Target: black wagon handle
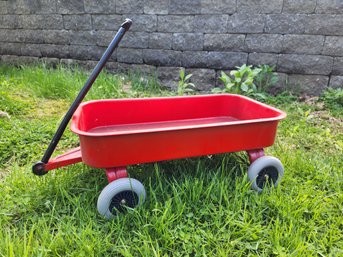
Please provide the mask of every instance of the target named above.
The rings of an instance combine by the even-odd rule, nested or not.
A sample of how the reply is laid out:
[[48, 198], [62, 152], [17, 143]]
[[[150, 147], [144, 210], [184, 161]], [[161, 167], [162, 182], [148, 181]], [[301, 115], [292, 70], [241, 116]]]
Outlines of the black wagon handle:
[[123, 23], [97, 64], [86, 82], [67, 112], [60, 124], [44, 155], [41, 160], [33, 165], [32, 168], [33, 173], [37, 175], [43, 175], [47, 173], [45, 169], [45, 164], [47, 164], [54, 151], [64, 132], [72, 116], [86, 95], [103, 68], [115, 49], [118, 45], [124, 35], [129, 29], [133, 22], [129, 19], [126, 19], [124, 23]]

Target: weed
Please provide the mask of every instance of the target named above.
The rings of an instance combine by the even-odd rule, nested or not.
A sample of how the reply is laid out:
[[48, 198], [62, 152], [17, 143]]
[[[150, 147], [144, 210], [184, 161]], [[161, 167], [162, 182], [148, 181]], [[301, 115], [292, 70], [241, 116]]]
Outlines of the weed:
[[321, 94], [320, 100], [324, 102], [326, 108], [328, 108], [334, 111], [338, 111], [342, 109], [343, 107], [343, 89], [334, 89], [330, 88], [326, 90], [325, 90], [322, 95]]
[[257, 87], [257, 91], [261, 92], [265, 92], [273, 86], [278, 82], [278, 77], [274, 72], [274, 67], [267, 65], [259, 65], [258, 68], [260, 70], [255, 79], [254, 79], [256, 87]]
[[254, 85], [254, 80], [257, 76], [260, 73], [261, 69], [257, 68], [252, 69], [251, 65], [248, 66], [244, 64], [240, 67], [235, 67], [238, 69], [230, 71], [230, 76], [226, 74], [226, 73], [222, 71], [219, 79], [224, 83], [224, 87], [223, 89], [217, 88], [214, 89], [214, 92], [223, 92], [239, 94], [249, 94], [257, 91], [257, 88], [255, 84]]
[[194, 90], [192, 89], [196, 86], [194, 84], [189, 82], [191, 77], [192, 77], [192, 74], [185, 75], [185, 73], [184, 69], [180, 69], [179, 78], [178, 86], [177, 90], [177, 94], [180, 95], [182, 95], [193, 92]]
[[278, 79], [277, 75], [273, 72], [274, 68], [267, 65], [260, 65], [254, 68], [250, 65], [248, 66], [244, 64], [240, 67], [235, 67], [238, 69], [230, 71], [229, 75], [222, 71], [219, 79], [223, 82], [225, 88], [214, 88], [211, 92], [218, 93], [228, 93], [241, 94], [249, 96], [257, 99], [263, 101], [265, 101], [268, 96], [267, 89], [271, 87], [277, 83]]

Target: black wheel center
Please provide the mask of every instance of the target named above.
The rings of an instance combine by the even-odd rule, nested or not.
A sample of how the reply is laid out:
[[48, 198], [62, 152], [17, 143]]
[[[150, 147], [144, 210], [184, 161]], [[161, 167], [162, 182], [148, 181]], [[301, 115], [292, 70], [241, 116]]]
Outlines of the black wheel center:
[[275, 185], [276, 182], [278, 178], [278, 172], [276, 168], [272, 166], [268, 166], [268, 167], [263, 168], [259, 173], [256, 179], [256, 183], [259, 188], [264, 188], [266, 184], [271, 185], [269, 186]]
[[119, 212], [124, 213], [126, 209], [125, 210], [125, 206], [127, 207], [134, 208], [137, 204], [138, 206], [139, 199], [138, 195], [134, 192], [130, 190], [127, 190], [120, 192], [113, 197], [109, 206], [109, 210], [110, 210], [112, 214], [116, 214], [119, 210]]

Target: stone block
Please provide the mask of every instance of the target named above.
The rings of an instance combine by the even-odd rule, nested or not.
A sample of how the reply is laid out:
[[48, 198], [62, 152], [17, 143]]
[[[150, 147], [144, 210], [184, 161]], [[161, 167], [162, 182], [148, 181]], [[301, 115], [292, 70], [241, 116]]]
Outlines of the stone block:
[[265, 27], [264, 31], [268, 33], [285, 34], [303, 34], [305, 31], [305, 25], [308, 21], [308, 16], [303, 14], [271, 14], [266, 16], [266, 20]]
[[322, 53], [324, 42], [324, 36], [318, 35], [284, 35], [283, 40], [283, 48], [282, 52], [287, 53], [311, 54], [317, 54], [317, 55]]
[[195, 32], [212, 33], [214, 32], [219, 33], [225, 33], [227, 30], [227, 25], [229, 17], [229, 15], [224, 14], [226, 15], [199, 15], [195, 16], [194, 21], [194, 26], [193, 28]]
[[194, 16], [185, 16], [169, 15], [167, 16], [158, 16], [158, 31], [161, 32], [169, 32], [167, 33], [178, 32], [185, 33], [189, 32], [193, 32], [194, 24]]
[[98, 14], [111, 13], [115, 13], [116, 1], [117, 0], [84, 0], [84, 4], [85, 12], [87, 13]]
[[171, 47], [175, 50], [202, 50], [203, 48], [204, 37], [202, 33], [174, 33], [173, 38], [173, 47]]
[[97, 63], [96, 61], [86, 60], [67, 59], [66, 59], [61, 59], [60, 63], [66, 66], [74, 67], [88, 71], [93, 70], [95, 66]]
[[71, 43], [71, 34], [69, 31], [63, 30], [44, 30], [40, 31], [34, 30], [26, 34], [30, 34], [35, 37], [33, 38], [32, 39], [32, 43], [54, 44], [63, 44], [67, 45]]
[[[38, 14], [47, 14], [56, 13], [57, 9], [56, 2], [55, 0], [33, 0], [36, 4], [34, 8], [33, 9], [33, 13]], [[20, 0], [25, 2], [28, 0]], [[31, 8], [32, 10], [32, 5]]]
[[62, 65], [74, 68], [75, 67], [88, 71], [93, 70], [97, 63], [96, 61], [86, 60], [68, 59], [61, 59], [60, 62]]
[[[262, 33], [264, 29], [265, 23], [265, 15], [252, 13], [235, 13], [234, 15], [230, 16], [229, 15], [227, 26], [227, 32], [230, 33]], [[212, 33], [217, 31], [215, 29]], [[217, 25], [220, 26], [222, 25]]]
[[3, 39], [7, 41], [8, 42], [14, 42], [31, 43], [35, 43], [39, 44], [40, 43], [44, 43], [44, 34], [47, 33], [46, 30], [42, 31], [43, 30], [29, 30], [21, 29], [19, 30], [7, 30], [12, 34], [10, 34]]
[[57, 2], [56, 0], [57, 6], [57, 13], [64, 14], [77, 14], [84, 13], [85, 11], [84, 5], [84, 1], [76, 0], [58, 0]]
[[116, 0], [116, 13], [121, 14], [128, 14], [126, 13], [135, 14], [142, 14], [144, 10], [144, 0]]
[[328, 87], [329, 76], [311, 75], [306, 75], [290, 74], [288, 78], [288, 83], [291, 90], [300, 92], [301, 93], [309, 95], [320, 95], [320, 94], [324, 89]]
[[141, 49], [122, 48], [121, 48], [117, 50], [117, 60], [118, 62], [127, 63], [131, 63], [129, 64], [135, 63], [139, 64], [143, 63], [143, 58], [142, 49]]
[[157, 68], [155, 66], [143, 64], [132, 64], [130, 67], [130, 71], [132, 72], [141, 74], [147, 77], [151, 77], [155, 78], [156, 76]]
[[16, 55], [20, 56], [21, 54], [21, 48], [22, 44], [20, 43], [1, 43], [0, 46], [0, 56], [3, 55]]
[[317, 55], [305, 55], [285, 54], [281, 54], [279, 57], [278, 66], [277, 70], [281, 72], [291, 73], [304, 74], [329, 75], [331, 73], [333, 64], [333, 59], [332, 57]]
[[200, 14], [201, 8], [201, 0], [169, 0], [169, 4], [168, 13], [171, 14]]
[[[105, 48], [104, 47], [94, 46], [71, 45], [69, 46], [68, 47], [68, 56], [73, 59], [82, 60], [100, 60], [101, 57], [105, 50]], [[112, 54], [112, 60], [115, 59], [115, 54]]]
[[29, 56], [40, 57], [41, 55], [41, 45], [39, 44], [28, 44], [26, 43], [21, 45], [20, 50], [22, 56]]
[[283, 36], [279, 34], [249, 34], [246, 36], [245, 43], [246, 51], [251, 52], [255, 52], [274, 53], [280, 53], [282, 50], [282, 46]]
[[107, 47], [112, 40], [115, 34], [113, 31], [95, 31], [96, 43], [99, 46], [105, 46]]
[[283, 0], [272, 0], [274, 1], [266, 0], [257, 0], [259, 1], [253, 0], [237, 0], [237, 11], [245, 13], [249, 12], [254, 13], [281, 13], [281, 12], [283, 5]]
[[70, 30], [91, 30], [92, 28], [92, 22], [91, 15], [64, 15], [63, 17], [64, 27], [65, 29]]
[[40, 52], [42, 57], [47, 57], [60, 58], [58, 59], [65, 58], [70, 58], [69, 50], [69, 46], [67, 45], [63, 45], [45, 44], [40, 44], [39, 47]]
[[43, 64], [44, 63], [45, 66], [50, 67], [57, 67], [60, 63], [60, 59], [56, 58], [53, 58], [44, 57], [40, 58], [40, 60]]
[[120, 47], [133, 48], [148, 48], [149, 42], [149, 33], [143, 32], [127, 32], [123, 38], [120, 44]]
[[343, 89], [343, 76], [331, 76], [329, 84], [329, 87], [334, 88], [339, 88]]
[[169, 5], [169, 1], [153, 0], [148, 0], [150, 1], [145, 1], [144, 6], [144, 13], [147, 14], [168, 14]]
[[327, 35], [332, 35], [343, 36], [343, 15], [337, 14], [339, 15], [321, 14], [315, 14], [311, 15], [308, 15], [306, 20], [305, 23], [306, 24], [305, 31], [306, 34]]
[[39, 62], [39, 58], [38, 57], [26, 56], [5, 55], [4, 55], [2, 56], [1, 57], [1, 62], [11, 65], [27, 65], [34, 64]]
[[56, 13], [56, 1], [54, 0], [16, 0], [14, 1], [8, 1], [7, 8], [8, 13], [23, 14], [45, 14]]
[[[60, 64], [66, 66], [73, 66], [77, 65], [76, 60], [72, 59], [66, 59], [62, 58], [61, 60], [60, 58]], [[42, 57], [42, 59], [45, 58], [50, 59], [49, 57]]]
[[266, 53], [250, 53], [248, 59], [248, 63], [249, 65], [253, 65], [255, 66], [264, 64], [267, 65], [272, 66], [276, 66], [278, 61], [278, 54]]
[[97, 34], [93, 31], [74, 31], [70, 33], [70, 44], [75, 45], [96, 45], [97, 43]]
[[93, 70], [97, 63], [97, 61], [87, 60], [76, 60], [76, 64], [82, 69], [89, 71]]
[[151, 49], [143, 49], [143, 57], [144, 63], [151, 65], [162, 66], [181, 66], [181, 52], [169, 50]]
[[176, 90], [178, 85], [180, 70], [183, 68], [177, 67], [158, 67], [157, 70], [157, 74], [158, 78], [160, 81], [162, 86], [167, 88]]
[[10, 43], [11, 42], [23, 42], [20, 39], [19, 34], [21, 33], [17, 30], [5, 29], [0, 29], [0, 42], [6, 42]]
[[343, 37], [333, 36], [327, 36], [325, 40], [324, 48], [323, 50], [323, 54], [333, 56], [343, 56]]
[[18, 26], [19, 28], [36, 29], [48, 29], [52, 30], [53, 29], [63, 29], [63, 22], [62, 15], [54, 14], [52, 15], [22, 15], [18, 16]]
[[329, 14], [343, 14], [343, 1], [341, 0], [317, 0], [317, 4], [316, 13]]
[[[157, 31], [157, 16], [155, 15], [130, 15], [130, 18], [133, 22], [132, 27], [131, 25], [130, 31], [147, 32], [152, 32]], [[122, 20], [124, 21], [125, 18], [123, 16]]]
[[236, 11], [236, 0], [201, 0], [201, 7], [200, 12], [203, 14], [234, 14]]
[[151, 33], [149, 39], [149, 48], [154, 49], [170, 49], [172, 48], [173, 38], [173, 34], [169, 33]]
[[8, 1], [0, 1], [0, 15], [7, 14], [11, 13], [10, 12], [10, 10], [9, 6], [10, 2]]
[[186, 69], [186, 74], [192, 74], [190, 81], [195, 85], [195, 89], [201, 91], [211, 91], [211, 89], [215, 87], [216, 81], [216, 74], [215, 70], [211, 69]]
[[315, 12], [316, 5], [316, 1], [302, 0], [284, 0], [284, 3], [282, 11], [284, 13], [294, 14], [299, 13], [309, 14]]
[[343, 57], [335, 57], [334, 59], [334, 63], [333, 67], [332, 74], [337, 75], [343, 75]]
[[181, 66], [188, 67], [202, 68], [206, 68], [208, 63], [208, 52], [202, 51], [183, 51], [181, 57]]
[[240, 66], [246, 63], [247, 63], [248, 55], [247, 53], [237, 52], [209, 52], [208, 54], [208, 58], [207, 62], [208, 62], [207, 66], [208, 68], [217, 69], [222, 69], [224, 70], [233, 68], [237, 66]]
[[[95, 36], [94, 36], [96, 41], [96, 45], [100, 46], [105, 47], [107, 48], [110, 43], [115, 35], [115, 32], [111, 31], [93, 31], [91, 32], [95, 32]], [[118, 47], [119, 48], [123, 47], [126, 48], [130, 47], [135, 48], [135, 44], [139, 44], [137, 42], [142, 39], [138, 38], [136, 39], [132, 39], [132, 35], [130, 36], [129, 32], [128, 34], [125, 35], [125, 36], [120, 43]], [[127, 35], [128, 35], [131, 37], [125, 42], [124, 40]], [[140, 48], [142, 47], [138, 47], [136, 48]]]
[[93, 29], [98, 30], [108, 30], [115, 31], [119, 28], [123, 21], [123, 19], [121, 15], [92, 15], [92, 19]]
[[243, 34], [205, 34], [204, 37], [204, 50], [225, 51], [241, 51], [245, 49], [244, 43], [245, 39], [245, 35]]
[[130, 64], [115, 62], [108, 62], [105, 67], [106, 70], [108, 71], [116, 74], [121, 73], [128, 73], [129, 70], [131, 66]]
[[11, 29], [18, 28], [19, 26], [18, 17], [15, 15], [0, 15], [0, 28], [6, 28]]

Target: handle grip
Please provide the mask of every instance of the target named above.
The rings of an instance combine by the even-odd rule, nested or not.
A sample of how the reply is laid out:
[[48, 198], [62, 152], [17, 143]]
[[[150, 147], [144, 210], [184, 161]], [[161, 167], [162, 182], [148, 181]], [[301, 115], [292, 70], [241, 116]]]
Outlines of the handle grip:
[[103, 68], [115, 49], [117, 47], [124, 35], [129, 29], [133, 22], [129, 19], [126, 19], [124, 23], [123, 23], [111, 42], [104, 53], [92, 72], [81, 90], [70, 107], [60, 124], [44, 155], [41, 160], [33, 165], [32, 168], [33, 173], [37, 175], [45, 175], [47, 172], [45, 165], [49, 160], [53, 153], [65, 130], [65, 129], [74, 113], [86, 95]]

